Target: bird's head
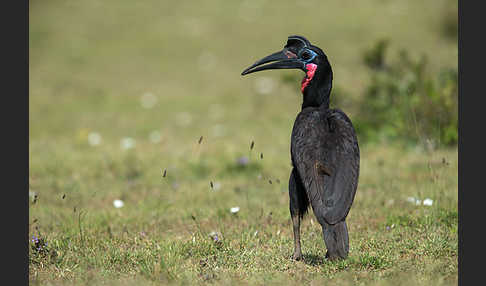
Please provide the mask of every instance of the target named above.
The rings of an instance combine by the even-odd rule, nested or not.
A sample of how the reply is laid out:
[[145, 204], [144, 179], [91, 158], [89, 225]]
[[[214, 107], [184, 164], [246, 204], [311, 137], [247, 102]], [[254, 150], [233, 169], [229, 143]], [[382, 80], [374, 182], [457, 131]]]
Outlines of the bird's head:
[[[304, 95], [308, 89], [313, 85], [316, 89], [321, 86], [328, 89], [329, 93], [330, 91], [332, 79], [332, 71], [326, 55], [320, 48], [311, 44], [305, 37], [295, 35], [293, 36], [289, 36], [286, 44], [282, 50], [261, 59], [243, 71], [242, 75], [269, 69], [299, 69], [307, 73], [302, 81], [301, 90]], [[315, 84], [315, 82], [319, 82], [322, 84]]]

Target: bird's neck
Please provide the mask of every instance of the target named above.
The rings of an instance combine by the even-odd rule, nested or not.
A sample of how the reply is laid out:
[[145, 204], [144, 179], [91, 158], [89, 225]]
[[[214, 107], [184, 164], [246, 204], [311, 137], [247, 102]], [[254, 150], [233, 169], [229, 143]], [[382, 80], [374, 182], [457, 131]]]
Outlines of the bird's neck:
[[332, 90], [332, 71], [329, 66], [327, 70], [318, 70], [315, 75], [308, 85], [302, 90], [303, 98], [302, 109], [309, 107], [318, 107], [324, 109], [328, 109], [329, 107], [331, 88]]

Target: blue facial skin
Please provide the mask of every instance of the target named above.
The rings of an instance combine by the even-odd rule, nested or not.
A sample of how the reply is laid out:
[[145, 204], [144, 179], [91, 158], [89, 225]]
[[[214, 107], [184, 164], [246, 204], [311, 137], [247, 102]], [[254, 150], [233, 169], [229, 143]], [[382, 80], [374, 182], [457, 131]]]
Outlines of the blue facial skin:
[[[313, 51], [309, 49], [305, 48], [301, 50], [299, 54], [299, 58], [303, 60], [306, 64], [312, 62], [313, 60], [317, 55], [318, 54]], [[302, 56], [304, 52], [308, 52], [311, 55], [309, 59], [303, 59], [303, 57]]]

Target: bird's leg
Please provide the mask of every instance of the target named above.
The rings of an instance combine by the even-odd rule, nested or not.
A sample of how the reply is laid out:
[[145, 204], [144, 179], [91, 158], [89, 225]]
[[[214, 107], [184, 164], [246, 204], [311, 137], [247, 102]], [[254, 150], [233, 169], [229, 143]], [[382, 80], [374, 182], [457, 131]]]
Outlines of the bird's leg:
[[294, 239], [294, 252], [292, 258], [295, 260], [301, 260], [302, 258], [301, 246], [300, 237], [300, 216], [296, 214], [295, 214], [293, 215], [292, 216], [293, 229]]
[[292, 258], [296, 260], [301, 260], [302, 258], [301, 246], [300, 237], [300, 223], [301, 219], [307, 210], [309, 204], [305, 190], [302, 185], [301, 181], [295, 168], [290, 175], [289, 185], [290, 207], [290, 212], [293, 226], [294, 244], [294, 253]]

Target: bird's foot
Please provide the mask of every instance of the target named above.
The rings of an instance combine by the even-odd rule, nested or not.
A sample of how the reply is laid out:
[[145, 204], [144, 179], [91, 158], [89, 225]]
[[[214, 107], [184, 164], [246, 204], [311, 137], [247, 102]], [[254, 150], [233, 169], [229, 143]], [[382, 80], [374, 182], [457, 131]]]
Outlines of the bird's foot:
[[347, 258], [345, 257], [343, 257], [336, 254], [334, 255], [330, 255], [329, 252], [326, 252], [325, 258], [329, 260], [330, 261], [343, 260]]
[[292, 255], [292, 259], [298, 261], [302, 260], [302, 253], [300, 252], [294, 252], [293, 257]]

